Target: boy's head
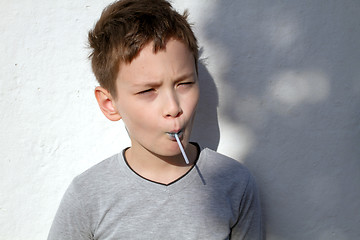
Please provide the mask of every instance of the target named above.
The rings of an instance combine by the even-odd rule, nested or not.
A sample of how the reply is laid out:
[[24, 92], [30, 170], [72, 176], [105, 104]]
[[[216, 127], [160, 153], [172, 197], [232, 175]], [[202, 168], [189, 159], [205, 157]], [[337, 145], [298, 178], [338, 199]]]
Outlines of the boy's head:
[[122, 119], [125, 125], [131, 141], [131, 147], [127, 152], [132, 158], [136, 155], [141, 159], [145, 155], [152, 152], [152, 156], [165, 156], [178, 158], [180, 151], [174, 135], [176, 132], [185, 149], [190, 146], [189, 141], [196, 108], [199, 97], [199, 85], [197, 77], [197, 69], [198, 49], [196, 39], [185, 17], [180, 15], [172, 9], [170, 4], [163, 0], [124, 0], [114, 3], [106, 8], [96, 26], [89, 34], [90, 46], [94, 49], [91, 55], [93, 70], [101, 86], [95, 89], [95, 95], [101, 110], [108, 119], [115, 121]]
[[172, 38], [180, 41], [188, 47], [194, 58], [197, 69], [198, 53], [198, 48], [197, 41], [187, 21], [187, 12], [181, 15], [175, 11], [167, 1], [163, 0], [123, 0], [114, 3], [105, 8], [100, 18], [93, 29], [88, 33], [89, 44], [92, 49], [90, 56], [92, 63], [92, 69], [98, 81], [102, 87], [109, 91], [113, 98], [117, 97], [115, 83], [122, 63], [131, 63], [133, 59], [137, 56], [144, 46], [150, 43], [153, 45], [153, 52], [165, 49], [167, 41]]

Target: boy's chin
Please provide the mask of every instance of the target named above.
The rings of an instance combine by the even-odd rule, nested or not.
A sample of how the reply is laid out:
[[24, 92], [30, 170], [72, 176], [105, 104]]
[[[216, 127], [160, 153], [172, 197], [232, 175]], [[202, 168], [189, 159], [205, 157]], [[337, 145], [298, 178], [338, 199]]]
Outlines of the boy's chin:
[[167, 146], [165, 149], [165, 147], [159, 150], [160, 149], [149, 149], [152, 154], [160, 158], [176, 158], [180, 156], [181, 156], [181, 151], [177, 143], [178, 142], [174, 142], [170, 145], [172, 146]]

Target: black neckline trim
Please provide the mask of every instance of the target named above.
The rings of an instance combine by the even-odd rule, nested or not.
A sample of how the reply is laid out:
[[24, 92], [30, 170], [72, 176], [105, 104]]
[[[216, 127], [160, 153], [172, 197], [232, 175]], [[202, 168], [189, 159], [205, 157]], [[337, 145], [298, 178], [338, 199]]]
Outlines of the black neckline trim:
[[185, 174], [173, 181], [167, 184], [162, 183], [158, 182], [155, 181], [144, 177], [139, 174], [132, 168], [131, 167], [126, 159], [125, 155], [125, 151], [131, 147], [129, 147], [125, 148], [122, 153], [123, 157], [124, 160], [129, 169], [134, 173], [143, 179], [153, 183], [165, 186], [169, 186], [177, 182], [186, 176], [190, 172], [191, 172], [193, 168], [194, 168], [197, 163], [200, 153], [200, 147], [198, 143], [194, 142], [190, 142], [190, 144], [194, 145], [196, 147], [197, 151], [197, 155], [193, 165]]

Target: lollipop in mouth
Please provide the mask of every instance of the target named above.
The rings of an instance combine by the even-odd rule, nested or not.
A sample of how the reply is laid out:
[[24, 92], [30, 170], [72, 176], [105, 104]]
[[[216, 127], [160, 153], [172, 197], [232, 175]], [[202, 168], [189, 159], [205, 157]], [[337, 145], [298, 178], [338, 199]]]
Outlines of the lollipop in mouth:
[[174, 136], [178, 144], [182, 154], [184, 158], [186, 164], [189, 164], [189, 160], [188, 159], [184, 149], [179, 138], [179, 134], [181, 134], [181, 131], [180, 131], [176, 133], [170, 133], [170, 134], [173, 138]]

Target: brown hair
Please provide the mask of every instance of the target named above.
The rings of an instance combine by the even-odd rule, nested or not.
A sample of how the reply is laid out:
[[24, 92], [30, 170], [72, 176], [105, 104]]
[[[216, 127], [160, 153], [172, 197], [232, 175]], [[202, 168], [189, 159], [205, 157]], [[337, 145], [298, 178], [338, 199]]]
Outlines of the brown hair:
[[144, 46], [152, 41], [154, 52], [165, 49], [167, 42], [171, 37], [181, 41], [187, 46], [194, 56], [196, 67], [197, 69], [198, 53], [198, 48], [197, 41], [187, 20], [188, 15], [186, 10], [182, 16], [174, 10], [169, 2], [162, 0], [121, 0], [113, 3], [104, 9], [100, 18], [97, 22], [93, 30], [90, 30], [88, 35], [89, 45], [92, 51], [89, 57], [92, 63], [92, 69], [100, 85], [109, 91], [113, 97], [116, 97], [116, 91], [115, 84], [120, 65], [122, 63], [130, 63], [139, 53]]

